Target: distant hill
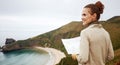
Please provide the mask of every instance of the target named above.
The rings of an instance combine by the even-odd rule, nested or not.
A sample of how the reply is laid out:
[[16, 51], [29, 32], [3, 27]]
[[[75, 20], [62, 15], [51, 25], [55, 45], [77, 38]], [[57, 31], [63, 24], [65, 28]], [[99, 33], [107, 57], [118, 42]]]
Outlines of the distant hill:
[[116, 16], [114, 17], [113, 17], [107, 20], [107, 21], [115, 23], [120, 23], [120, 16]]
[[17, 42], [10, 44], [6, 45], [3, 47], [3, 51], [8, 51], [12, 50], [21, 49], [28, 47], [40, 46], [45, 47], [50, 47], [58, 49], [63, 51], [66, 52], [61, 40], [63, 38], [70, 38], [74, 37], [79, 36], [80, 32], [81, 31], [83, 27], [81, 22], [79, 21], [72, 21], [72, 22], [65, 25], [57, 29], [53, 30], [49, 32], [47, 32], [43, 34], [37, 36], [24, 40], [18, 40]]
[[[53, 30], [49, 32], [47, 32], [43, 34], [37, 36], [24, 40], [18, 40], [17, 42], [10, 44], [6, 45], [3, 47], [3, 51], [8, 51], [12, 50], [21, 49], [29, 47], [39, 46], [46, 47], [50, 47], [58, 49], [66, 53], [66, 52], [61, 40], [63, 38], [70, 38], [74, 37], [79, 36], [81, 31], [84, 27], [83, 27], [81, 22], [79, 21], [72, 21], [72, 22], [60, 27], [60, 28]], [[120, 16], [116, 16], [114, 17], [113, 17], [110, 19], [106, 21], [102, 21], [100, 22], [106, 30], [110, 33], [114, 48], [114, 50], [119, 49], [120, 47], [120, 23], [117, 22], [120, 22]]]

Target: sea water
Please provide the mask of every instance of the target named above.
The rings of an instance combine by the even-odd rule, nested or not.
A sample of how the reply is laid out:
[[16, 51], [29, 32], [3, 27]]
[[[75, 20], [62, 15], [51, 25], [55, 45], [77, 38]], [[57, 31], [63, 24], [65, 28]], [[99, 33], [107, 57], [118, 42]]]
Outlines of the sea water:
[[48, 62], [50, 57], [48, 53], [44, 51], [41, 50], [37, 51], [29, 49], [25, 49], [21, 50], [13, 51], [5, 53], [0, 52], [0, 65], [44, 65]]

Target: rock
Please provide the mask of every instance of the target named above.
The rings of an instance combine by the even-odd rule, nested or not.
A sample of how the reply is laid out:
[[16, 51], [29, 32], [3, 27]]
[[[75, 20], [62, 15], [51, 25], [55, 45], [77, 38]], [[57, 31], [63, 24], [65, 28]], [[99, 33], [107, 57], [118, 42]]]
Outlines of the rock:
[[5, 44], [10, 44], [15, 42], [17, 40], [15, 40], [11, 38], [7, 38]]
[[2, 51], [2, 47], [0, 45], [0, 53]]

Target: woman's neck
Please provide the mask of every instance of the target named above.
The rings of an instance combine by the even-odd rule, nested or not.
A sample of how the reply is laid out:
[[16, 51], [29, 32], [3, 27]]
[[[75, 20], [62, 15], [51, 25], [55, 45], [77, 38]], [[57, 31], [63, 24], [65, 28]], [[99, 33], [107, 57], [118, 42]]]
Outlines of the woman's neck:
[[99, 24], [99, 22], [98, 21], [94, 21], [90, 23], [89, 24], [89, 25], [94, 24]]
[[90, 25], [95, 24], [99, 24], [99, 22], [97, 21], [92, 21], [92, 22], [86, 25], [84, 25], [85, 28], [89, 26]]

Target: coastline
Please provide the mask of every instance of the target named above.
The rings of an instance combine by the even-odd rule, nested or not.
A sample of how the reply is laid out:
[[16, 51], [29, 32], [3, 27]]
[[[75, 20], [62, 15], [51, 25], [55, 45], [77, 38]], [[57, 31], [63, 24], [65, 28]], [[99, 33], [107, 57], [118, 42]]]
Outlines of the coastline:
[[50, 60], [49, 58], [50, 62], [49, 60], [45, 65], [54, 65], [58, 64], [61, 60], [62, 58], [66, 57], [64, 53], [59, 50], [52, 48], [44, 47], [46, 48], [40, 47], [35, 47], [35, 48], [43, 50], [49, 53], [50, 57]]

